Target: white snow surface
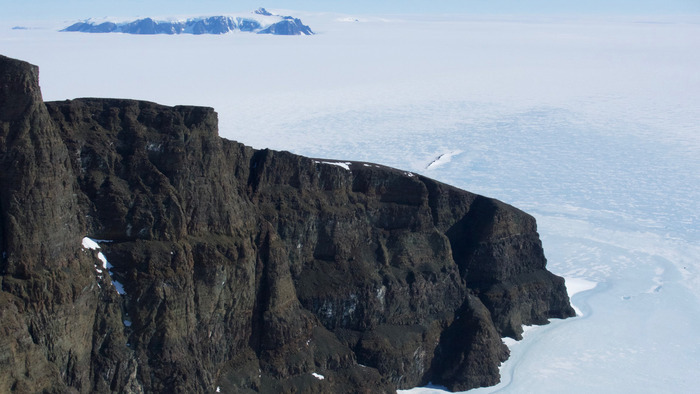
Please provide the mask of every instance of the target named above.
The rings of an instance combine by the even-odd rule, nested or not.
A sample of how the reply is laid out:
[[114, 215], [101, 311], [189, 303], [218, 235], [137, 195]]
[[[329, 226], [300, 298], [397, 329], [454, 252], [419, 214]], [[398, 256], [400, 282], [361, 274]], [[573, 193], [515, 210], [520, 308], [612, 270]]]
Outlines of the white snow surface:
[[85, 236], [82, 240], [82, 244], [83, 248], [91, 250], [96, 250], [100, 248], [97, 242], [96, 242], [90, 238], [86, 237]]
[[452, 157], [456, 156], [463, 153], [460, 149], [456, 151], [451, 151], [442, 153], [429, 163], [425, 168], [427, 170], [431, 170], [444, 165], [448, 163], [452, 160]]
[[321, 164], [325, 164], [338, 166], [346, 170], [350, 171], [350, 168], [351, 162], [328, 161], [322, 161], [316, 160], [315, 163]]
[[[700, 385], [700, 374], [691, 373], [700, 360], [700, 152], [700, 16], [589, 17], [485, 16], [412, 17], [321, 14], [291, 12], [315, 30], [316, 36], [292, 37], [249, 35], [196, 36], [143, 36], [58, 33], [53, 27], [20, 22], [0, 27], [0, 47], [3, 54], [40, 65], [42, 92], [47, 101], [81, 97], [128, 97], [170, 104], [212, 105], [219, 113], [221, 135], [256, 147], [286, 150], [312, 157], [328, 157], [393, 166], [504, 201], [535, 215], [550, 270], [568, 279], [569, 290], [587, 288], [571, 296], [580, 316], [529, 329], [523, 340], [511, 346], [511, 358], [501, 366], [502, 383], [475, 392], [544, 393], [637, 392], [694, 392]], [[442, 153], [462, 151], [429, 171], [425, 167]], [[416, 388], [411, 392], [436, 392], [434, 388]], [[29, 30], [11, 30], [14, 25], [27, 26]], [[347, 23], [348, 17], [363, 23]]]
[[[565, 278], [568, 296], [573, 300], [573, 296], [579, 293], [593, 289], [596, 287], [597, 283], [595, 282], [580, 278]], [[577, 316], [583, 316], [583, 312], [578, 308], [576, 304], [572, 302], [572, 305], [575, 311]]]

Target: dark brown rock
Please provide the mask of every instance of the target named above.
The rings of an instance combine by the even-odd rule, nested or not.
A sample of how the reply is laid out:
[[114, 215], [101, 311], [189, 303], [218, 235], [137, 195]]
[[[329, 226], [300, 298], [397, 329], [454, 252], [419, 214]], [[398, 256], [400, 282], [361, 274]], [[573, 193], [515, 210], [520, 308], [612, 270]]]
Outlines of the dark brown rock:
[[[91, 99], [42, 103], [36, 67], [0, 56], [0, 244], [3, 252], [0, 280], [0, 391], [95, 392], [213, 392], [217, 386], [224, 392], [389, 392], [431, 382], [461, 390], [497, 383], [499, 363], [508, 357], [500, 336], [520, 337], [522, 324], [545, 324], [549, 318], [573, 316], [562, 279], [548, 273], [534, 218], [509, 205], [445, 185], [428, 178], [369, 163], [351, 162], [347, 168], [288, 153], [254, 149], [218, 137], [216, 113], [210, 108], [165, 106], [129, 100]], [[103, 273], [97, 252], [80, 246], [82, 237], [106, 240], [100, 248], [113, 267]], [[113, 281], [122, 283], [126, 294], [117, 294]]]

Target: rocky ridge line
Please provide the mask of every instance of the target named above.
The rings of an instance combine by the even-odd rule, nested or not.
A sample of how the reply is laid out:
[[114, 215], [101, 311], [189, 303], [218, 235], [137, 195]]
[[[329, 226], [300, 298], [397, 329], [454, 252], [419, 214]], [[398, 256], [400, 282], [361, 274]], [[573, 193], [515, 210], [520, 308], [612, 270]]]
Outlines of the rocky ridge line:
[[[255, 149], [218, 137], [216, 112], [209, 108], [161, 105], [130, 100], [90, 99], [43, 103], [36, 66], [0, 56], [0, 246], [3, 251], [0, 278], [0, 391], [55, 392], [234, 392], [388, 392], [432, 382], [458, 391], [498, 383], [498, 366], [509, 354], [500, 336], [520, 337], [522, 324], [545, 324], [547, 319], [573, 316], [562, 279], [548, 272], [534, 218], [511, 206], [414, 174], [368, 163], [350, 162], [341, 166], [284, 152]], [[111, 268], [97, 260], [97, 251], [81, 246], [85, 235], [97, 240]], [[123, 285], [125, 295], [116, 292], [113, 280]]]

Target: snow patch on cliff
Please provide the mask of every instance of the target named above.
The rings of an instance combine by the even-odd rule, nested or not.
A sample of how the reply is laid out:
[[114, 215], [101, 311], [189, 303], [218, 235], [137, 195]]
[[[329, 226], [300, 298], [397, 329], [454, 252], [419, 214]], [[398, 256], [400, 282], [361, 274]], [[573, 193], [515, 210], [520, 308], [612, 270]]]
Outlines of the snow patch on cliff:
[[[102, 252], [98, 252], [96, 257], [100, 261], [102, 268], [108, 272], [110, 276], [111, 281], [116, 291], [121, 295], [126, 295], [126, 292], [124, 288], [123, 284], [114, 279], [111, 271], [113, 267], [109, 262], [106, 257]], [[85, 236], [82, 240], [82, 245], [84, 249], [91, 250], [96, 250], [100, 249], [98, 242], [109, 242], [111, 241], [100, 240], [96, 240]], [[102, 279], [103, 270], [99, 268], [97, 264], [95, 264], [95, 268], [99, 279]]]

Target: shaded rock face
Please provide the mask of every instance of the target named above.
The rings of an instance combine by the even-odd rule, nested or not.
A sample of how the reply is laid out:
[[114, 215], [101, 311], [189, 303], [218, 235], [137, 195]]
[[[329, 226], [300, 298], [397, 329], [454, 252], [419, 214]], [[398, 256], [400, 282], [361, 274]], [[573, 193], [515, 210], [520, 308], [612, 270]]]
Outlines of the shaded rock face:
[[[0, 56], [0, 246], [3, 252], [0, 271], [0, 391], [107, 392], [226, 392], [387, 392], [432, 382], [458, 391], [498, 383], [498, 365], [509, 356], [500, 336], [520, 337], [522, 324], [545, 324], [547, 319], [573, 316], [562, 279], [548, 272], [534, 219], [516, 208], [417, 175], [368, 163], [336, 163], [267, 150], [257, 150], [218, 137], [216, 113], [210, 108], [165, 106], [129, 100], [91, 99], [44, 103], [39, 92], [37, 67]], [[85, 235], [101, 241], [99, 250], [111, 265], [98, 261], [97, 251], [82, 246]]]

